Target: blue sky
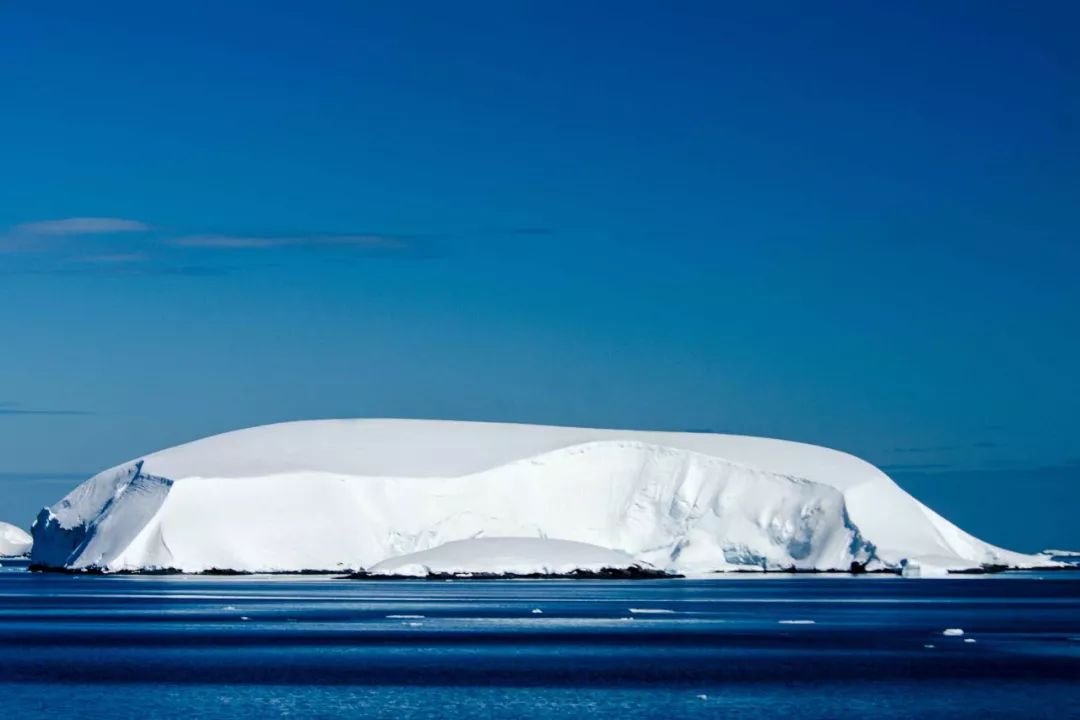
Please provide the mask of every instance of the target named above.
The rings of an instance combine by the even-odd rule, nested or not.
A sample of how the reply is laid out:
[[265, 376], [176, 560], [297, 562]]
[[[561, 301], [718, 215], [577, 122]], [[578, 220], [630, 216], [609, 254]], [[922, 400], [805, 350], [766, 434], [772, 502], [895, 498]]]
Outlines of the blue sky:
[[1066, 509], [1080, 506], [1080, 322], [1080, 52], [1073, 36], [1080, 12], [1074, 3], [825, 3], [580, 3], [310, 3], [66, 3], [0, 3], [0, 517], [24, 523], [85, 475], [147, 451], [227, 429], [280, 420], [334, 416], [438, 417], [763, 434], [819, 443], [854, 452], [884, 467], [915, 494], [984, 538], [1023, 549], [1080, 543], [1080, 531]]

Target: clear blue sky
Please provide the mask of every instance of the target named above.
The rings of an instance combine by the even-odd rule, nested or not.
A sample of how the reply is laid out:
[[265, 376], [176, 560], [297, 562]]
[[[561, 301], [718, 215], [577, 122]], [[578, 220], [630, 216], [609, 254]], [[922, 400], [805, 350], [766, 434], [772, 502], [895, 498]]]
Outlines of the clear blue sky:
[[281, 3], [0, 3], [0, 518], [28, 524], [37, 506], [57, 500], [78, 478], [141, 453], [226, 429], [280, 420], [334, 416], [437, 417], [762, 434], [819, 443], [854, 452], [884, 467], [916, 495], [986, 539], [1023, 549], [1080, 543], [1080, 377], [1080, 52], [1077, 3]]

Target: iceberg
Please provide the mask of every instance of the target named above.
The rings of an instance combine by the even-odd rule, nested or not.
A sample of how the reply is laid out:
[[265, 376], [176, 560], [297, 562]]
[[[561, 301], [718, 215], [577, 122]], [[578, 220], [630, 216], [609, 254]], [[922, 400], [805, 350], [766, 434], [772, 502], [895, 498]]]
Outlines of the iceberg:
[[0, 558], [12, 558], [26, 556], [30, 551], [33, 542], [31, 536], [21, 528], [5, 522], [0, 522]]
[[1063, 549], [1046, 549], [1037, 554], [1053, 563], [1076, 567], [1080, 565], [1080, 551], [1067, 550]]
[[[722, 434], [612, 430], [516, 424], [421, 420], [351, 419], [292, 422], [238, 430], [145, 455], [95, 475], [39, 514], [33, 526], [33, 566], [68, 570], [133, 571], [339, 572], [368, 570], [388, 560], [476, 538], [526, 538], [570, 541], [616, 552], [644, 566], [679, 574], [743, 571], [900, 570], [909, 558], [933, 558], [933, 567], [966, 571], [986, 566], [1029, 567], [1051, 564], [1046, 558], [1007, 551], [973, 537], [911, 497], [875, 466], [843, 452], [797, 442]], [[547, 562], [548, 548], [530, 559]]]

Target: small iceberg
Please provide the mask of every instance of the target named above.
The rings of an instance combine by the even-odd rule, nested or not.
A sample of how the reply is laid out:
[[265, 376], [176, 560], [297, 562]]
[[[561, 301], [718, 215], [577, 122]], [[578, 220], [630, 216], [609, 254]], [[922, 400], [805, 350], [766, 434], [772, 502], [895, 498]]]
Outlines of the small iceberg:
[[358, 579], [398, 578], [454, 578], [471, 579], [557, 577], [578, 578], [635, 578], [667, 575], [625, 553], [581, 542], [543, 538], [491, 537], [448, 542], [430, 549], [403, 555], [379, 562], [364, 572], [349, 576]]
[[0, 558], [13, 558], [27, 556], [31, 551], [33, 542], [31, 536], [21, 528], [7, 522], [0, 522]]
[[928, 555], [906, 558], [901, 561], [901, 576], [907, 578], [943, 578], [948, 576], [951, 571], [970, 571], [980, 566], [969, 563], [957, 562], [956, 558]]

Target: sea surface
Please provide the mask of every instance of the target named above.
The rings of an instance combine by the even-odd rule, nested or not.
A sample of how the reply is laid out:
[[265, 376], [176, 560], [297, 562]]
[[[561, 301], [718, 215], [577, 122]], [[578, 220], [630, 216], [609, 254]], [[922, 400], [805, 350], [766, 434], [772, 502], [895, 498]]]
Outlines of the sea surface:
[[31, 573], [19, 566], [0, 569], [0, 709], [4, 718], [216, 718], [341, 717], [408, 718], [525, 717], [530, 718], [915, 718], [1080, 717], [1080, 571], [911, 580], [893, 577], [739, 576], [705, 580], [590, 581], [353, 581], [307, 576], [75, 576]]

